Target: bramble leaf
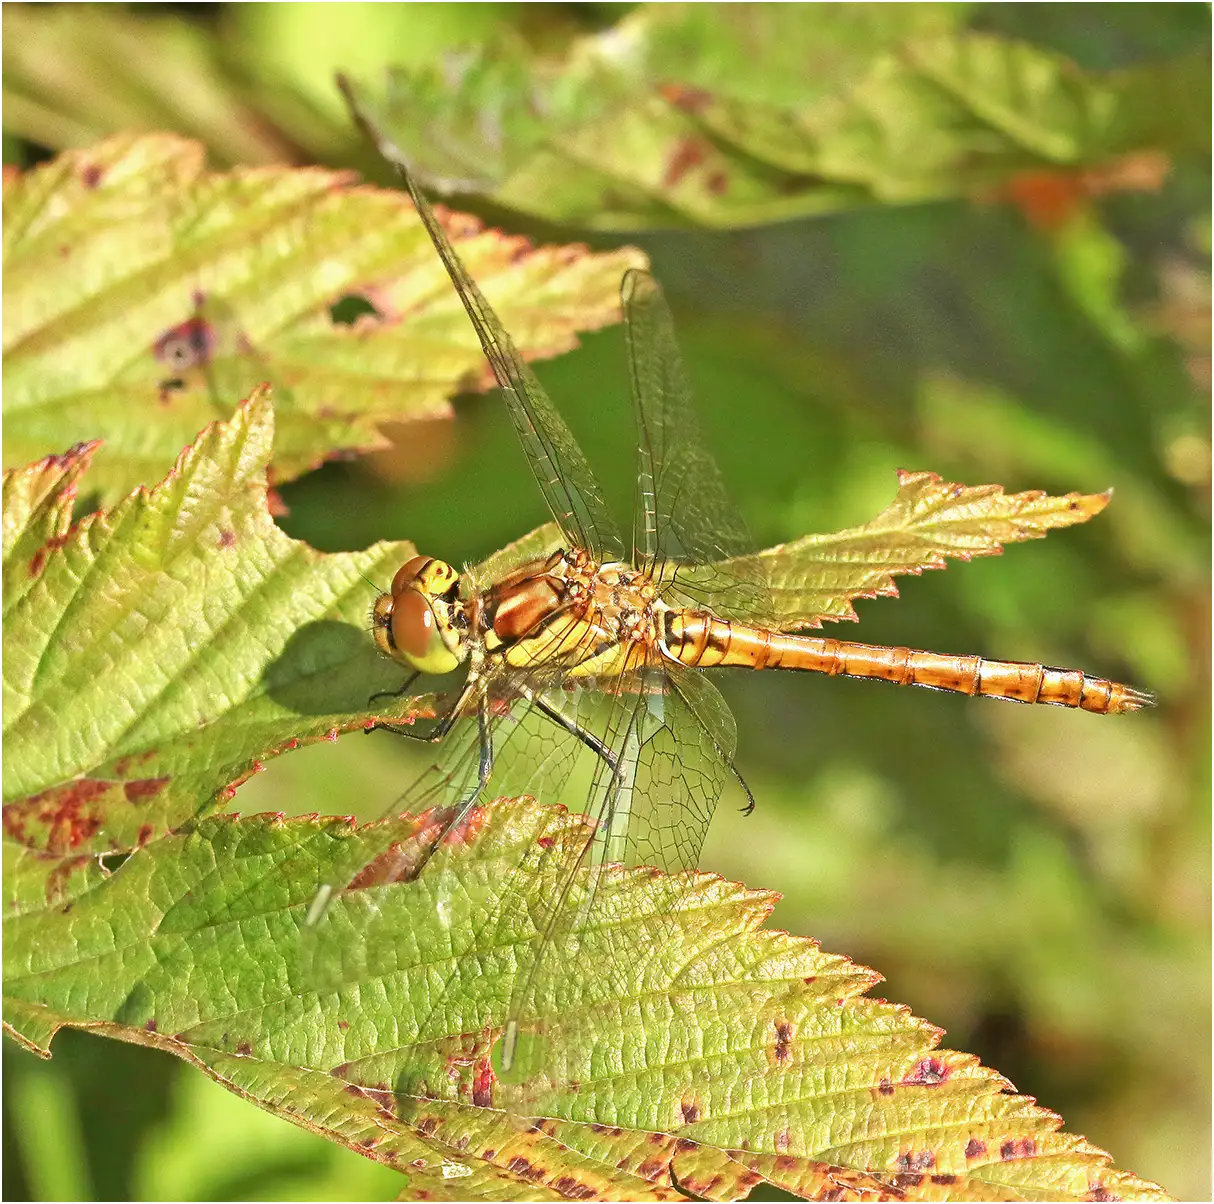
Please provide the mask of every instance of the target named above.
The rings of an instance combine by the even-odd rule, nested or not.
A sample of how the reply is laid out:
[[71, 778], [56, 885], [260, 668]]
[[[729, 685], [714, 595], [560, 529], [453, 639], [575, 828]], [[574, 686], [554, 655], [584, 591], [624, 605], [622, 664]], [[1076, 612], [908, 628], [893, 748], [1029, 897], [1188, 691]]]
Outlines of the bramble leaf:
[[[428, 847], [435, 837], [425, 817], [357, 828], [345, 820], [217, 816], [144, 847], [65, 907], [5, 919], [6, 1023], [30, 1045], [45, 1050], [55, 1028], [68, 1023], [175, 1053], [276, 1114], [402, 1170], [407, 1195], [446, 1198], [734, 1199], [763, 1179], [806, 1198], [1026, 1199], [1165, 1198], [1157, 1187], [1111, 1167], [1103, 1151], [1059, 1132], [1060, 1121], [969, 1056], [936, 1048], [941, 1033], [901, 1007], [866, 997], [878, 976], [803, 939], [763, 928], [775, 898], [700, 872], [685, 876], [667, 942], [653, 957], [621, 958], [630, 930], [666, 882], [646, 870], [608, 870], [598, 890], [611, 892], [610, 922], [578, 931], [579, 959], [600, 973], [571, 976], [558, 997], [536, 1001], [546, 1023], [585, 1039], [561, 1044], [561, 1058], [523, 1073], [499, 1078], [494, 1052], [513, 971], [540, 936], [527, 902], [556, 888], [559, 860], [535, 852], [580, 838], [581, 824], [558, 807], [501, 800], [455, 831], [420, 877], [343, 891], [316, 928], [306, 918], [320, 883], [354, 873], [373, 849]], [[503, 881], [524, 887], [510, 896], [499, 893]]]
[[[105, 439], [89, 480], [110, 501], [166, 471], [180, 448], [207, 422], [228, 414], [258, 383], [273, 383], [278, 407], [274, 479], [287, 480], [340, 451], [381, 446], [380, 423], [449, 413], [448, 397], [462, 389], [490, 387], [484, 356], [424, 232], [402, 194], [358, 185], [349, 173], [268, 167], [206, 174], [199, 144], [163, 134], [118, 136], [86, 151], [71, 151], [25, 174], [6, 174], [4, 196], [4, 366], [5, 464], [20, 465], [81, 440]], [[528, 359], [555, 355], [576, 345], [576, 333], [619, 320], [618, 283], [625, 269], [645, 262], [632, 248], [597, 255], [580, 246], [533, 247], [461, 215], [446, 214], [450, 235]]]
[[1209, 146], [1208, 106], [1192, 102], [1193, 93], [1209, 95], [1207, 55], [1110, 72], [1087, 71], [1061, 54], [1008, 37], [965, 30], [965, 6], [644, 6], [609, 30], [576, 40], [559, 61], [544, 60], [518, 41], [471, 49], [454, 64], [393, 72], [382, 99], [369, 83], [361, 101], [397, 144], [408, 147], [419, 174], [438, 192], [482, 192], [496, 204], [554, 221], [613, 230], [672, 225], [734, 227], [874, 204], [907, 204], [958, 196], [989, 197], [1024, 172], [1101, 167], [1148, 147], [1167, 156]]
[[1051, 496], [1034, 490], [1008, 496], [998, 485], [966, 486], [942, 481], [935, 473], [901, 471], [897, 496], [888, 508], [866, 525], [827, 535], [812, 535], [762, 551], [758, 556], [770, 577], [774, 624], [786, 631], [820, 626], [823, 620], [858, 619], [851, 601], [857, 598], [898, 595], [893, 576], [945, 567], [947, 559], [999, 554], [1006, 543], [1044, 537], [1049, 531], [1087, 521], [1106, 507], [1112, 493]]
[[130, 852], [232, 794], [232, 786], [259, 768], [259, 759], [357, 727], [367, 719], [369, 692], [397, 684], [401, 674], [377, 654], [364, 629], [375, 589], [367, 578], [388, 580], [412, 545], [382, 543], [362, 553], [323, 555], [279, 531], [267, 510], [265, 470], [273, 435], [273, 415], [265, 393], [257, 393], [231, 420], [205, 429], [159, 486], [137, 490], [112, 510], [91, 514], [68, 531], [72, 495], [96, 448], [86, 445], [5, 476], [4, 824], [10, 862], [5, 875], [6, 915], [73, 894], [102, 854]]

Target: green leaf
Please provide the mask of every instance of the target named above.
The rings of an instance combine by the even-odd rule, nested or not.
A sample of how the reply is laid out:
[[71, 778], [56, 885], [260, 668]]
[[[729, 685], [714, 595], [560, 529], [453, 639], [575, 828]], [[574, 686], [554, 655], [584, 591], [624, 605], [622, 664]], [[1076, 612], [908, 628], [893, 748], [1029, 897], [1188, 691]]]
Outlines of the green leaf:
[[[269, 380], [277, 388], [279, 412], [273, 469], [276, 481], [289, 479], [340, 451], [382, 446], [381, 423], [449, 413], [448, 398], [457, 391], [491, 385], [477, 340], [407, 200], [397, 193], [359, 186], [346, 174], [272, 167], [205, 174], [200, 146], [171, 135], [120, 136], [87, 151], [72, 151], [23, 175], [6, 176], [4, 198], [4, 401], [6, 466], [20, 465], [77, 441], [105, 439], [89, 481], [108, 501], [166, 472], [178, 450], [208, 421], [230, 413], [254, 386]], [[455, 245], [530, 359], [555, 355], [576, 345], [578, 332], [619, 320], [618, 285], [625, 268], [645, 262], [634, 249], [591, 255], [584, 246], [533, 248], [522, 239], [483, 230], [473, 218], [446, 215]], [[342, 301], [361, 311], [350, 323], [333, 310]]]
[[[14, 1030], [43, 1049], [56, 1026], [73, 1024], [173, 1052], [264, 1108], [402, 1170], [407, 1195], [446, 1198], [736, 1198], [762, 1179], [808, 1198], [830, 1191], [884, 1198], [1164, 1198], [1159, 1188], [1110, 1167], [1109, 1159], [972, 1058], [937, 1048], [940, 1032], [896, 1006], [865, 997], [878, 976], [801, 938], [763, 928], [775, 898], [699, 872], [682, 876], [665, 943], [645, 958], [620, 956], [672, 880], [644, 871], [607, 870], [611, 923], [580, 931], [579, 963], [599, 971], [571, 976], [558, 997], [537, 1001], [545, 1022], [578, 1038], [560, 1043], [561, 1057], [506, 1080], [496, 1074], [494, 1048], [514, 966], [539, 937], [526, 901], [557, 886], [545, 848], [577, 839], [582, 825], [557, 807], [504, 801], [479, 811], [474, 826], [446, 844], [420, 877], [345, 891], [317, 928], [306, 926], [312, 896], [328, 873], [353, 873], [375, 848], [429, 848], [426, 819], [357, 828], [342, 820], [216, 817], [142, 848], [73, 903], [5, 920], [5, 991]], [[524, 888], [502, 895], [503, 881]]]
[[260, 392], [228, 422], [212, 425], [179, 458], [167, 480], [65, 530], [72, 494], [95, 449], [88, 445], [5, 477], [4, 783], [6, 848], [5, 896], [10, 913], [73, 894], [95, 880], [98, 854], [130, 852], [232, 794], [232, 785], [257, 770], [260, 759], [365, 722], [369, 692], [395, 685], [401, 675], [379, 656], [364, 632], [377, 578], [386, 581], [412, 545], [385, 543], [359, 554], [323, 555], [281, 533], [267, 510], [265, 470], [273, 435], [272, 410]]
[[4, 8], [3, 98], [6, 130], [56, 150], [88, 146], [121, 131], [167, 129], [205, 141], [211, 155], [224, 165], [327, 161], [349, 138], [346, 126], [320, 110], [282, 80], [262, 70], [252, 72], [240, 61], [246, 46], [179, 16], [127, 11], [110, 6], [82, 3], [68, 11], [16, 5]]
[[[898, 494], [888, 508], [867, 524], [828, 535], [811, 535], [760, 552], [758, 557], [770, 579], [775, 626], [787, 631], [820, 626], [823, 620], [858, 619], [851, 601], [857, 598], [898, 595], [893, 576], [945, 567], [947, 559], [999, 554], [1005, 543], [1043, 537], [1051, 530], [1087, 521], [1106, 507], [1112, 493], [1049, 496], [1037, 490], [1007, 496], [998, 485], [970, 486], [944, 482], [935, 473], [900, 471]], [[683, 574], [694, 583], [694, 574]]]
[[636, 10], [611, 30], [582, 37], [558, 60], [540, 59], [518, 40], [478, 47], [441, 68], [396, 70], [379, 100], [370, 86], [362, 102], [440, 192], [482, 192], [496, 204], [553, 221], [611, 230], [674, 225], [733, 227], [869, 205], [989, 195], [1012, 176], [1032, 169], [1095, 166], [1148, 146], [1172, 153], [1201, 151], [1209, 141], [1208, 96], [1208, 57], [1204, 54], [1112, 72], [1087, 71], [1060, 54], [1014, 39], [959, 29], [965, 7], [928, 5], [648, 6]]

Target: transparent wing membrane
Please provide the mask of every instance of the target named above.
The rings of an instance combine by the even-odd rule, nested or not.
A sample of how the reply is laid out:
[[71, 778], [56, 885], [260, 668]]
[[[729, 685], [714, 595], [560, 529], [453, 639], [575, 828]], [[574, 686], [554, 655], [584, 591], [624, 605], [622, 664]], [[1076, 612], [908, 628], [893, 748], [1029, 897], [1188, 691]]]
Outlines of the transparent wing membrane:
[[603, 499], [601, 488], [574, 437], [459, 258], [428, 201], [414, 183], [407, 157], [368, 120], [347, 82], [339, 76], [339, 83], [355, 116], [384, 157], [398, 169], [428, 233], [467, 312], [496, 379], [505, 396], [514, 426], [537, 482], [555, 518], [572, 546], [584, 547], [600, 561], [621, 559], [624, 548]]
[[704, 442], [694, 410], [690, 387], [675, 336], [672, 317], [659, 284], [650, 274], [632, 269], [625, 275], [621, 294], [626, 326], [639, 453], [638, 484], [633, 533], [634, 563], [652, 577], [663, 597], [672, 604], [712, 610], [723, 617], [753, 620], [771, 612], [765, 577], [745, 525]]

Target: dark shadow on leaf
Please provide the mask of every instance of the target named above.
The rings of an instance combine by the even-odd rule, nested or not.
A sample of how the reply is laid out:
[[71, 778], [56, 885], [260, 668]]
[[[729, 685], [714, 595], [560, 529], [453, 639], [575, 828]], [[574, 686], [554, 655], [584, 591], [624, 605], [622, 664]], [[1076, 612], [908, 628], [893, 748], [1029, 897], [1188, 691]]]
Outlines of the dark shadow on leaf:
[[263, 679], [266, 692], [276, 703], [302, 715], [355, 713], [368, 712], [368, 699], [378, 691], [392, 691], [399, 688], [406, 671], [379, 653], [367, 631], [348, 623], [322, 620], [307, 624], [294, 633], [279, 656], [265, 668]]

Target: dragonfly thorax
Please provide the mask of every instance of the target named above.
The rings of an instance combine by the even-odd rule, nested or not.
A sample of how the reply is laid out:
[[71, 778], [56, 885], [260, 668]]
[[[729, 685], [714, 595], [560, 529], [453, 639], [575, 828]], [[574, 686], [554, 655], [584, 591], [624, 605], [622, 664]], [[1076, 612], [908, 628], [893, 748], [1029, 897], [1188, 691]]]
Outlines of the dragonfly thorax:
[[373, 608], [373, 634], [378, 647], [389, 656], [427, 674], [444, 674], [457, 668], [468, 656], [466, 611], [459, 597], [460, 576], [450, 564], [430, 557], [415, 556], [400, 567], [394, 578], [390, 591], [379, 596]]

